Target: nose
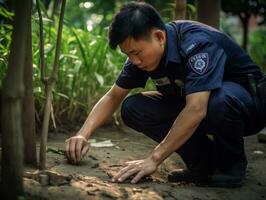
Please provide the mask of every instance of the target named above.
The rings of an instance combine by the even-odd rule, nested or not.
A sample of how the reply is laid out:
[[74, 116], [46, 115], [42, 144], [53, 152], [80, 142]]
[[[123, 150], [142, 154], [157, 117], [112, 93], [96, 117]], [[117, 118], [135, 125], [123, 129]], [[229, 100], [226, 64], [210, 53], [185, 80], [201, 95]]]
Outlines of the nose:
[[134, 65], [140, 65], [142, 63], [141, 59], [137, 58], [139, 57], [133, 56], [130, 58], [129, 58], [132, 62]]

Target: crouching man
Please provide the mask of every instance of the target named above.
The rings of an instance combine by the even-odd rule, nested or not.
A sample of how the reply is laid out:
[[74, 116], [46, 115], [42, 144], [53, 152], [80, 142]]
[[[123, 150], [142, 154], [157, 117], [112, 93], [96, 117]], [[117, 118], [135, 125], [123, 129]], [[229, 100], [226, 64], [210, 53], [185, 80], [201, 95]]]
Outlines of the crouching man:
[[[252, 60], [237, 44], [226, 35], [218, 30], [197, 22], [189, 21], [178, 21], [165, 24], [156, 10], [150, 4], [134, 2], [124, 5], [115, 16], [110, 26], [109, 33], [109, 46], [114, 49], [118, 46], [128, 57], [121, 72], [112, 88], [104, 95], [94, 107], [84, 124], [75, 136], [66, 140], [66, 155], [71, 162], [75, 163], [81, 160], [89, 149], [88, 140], [96, 128], [103, 124], [114, 112], [122, 101], [121, 116], [126, 125], [146, 135], [159, 143], [148, 157], [142, 160], [130, 161], [112, 180], [116, 182], [122, 182], [133, 175], [132, 183], [137, 183], [142, 177], [152, 174], [165, 159], [175, 152], [181, 156], [187, 168], [175, 170], [168, 175], [168, 180], [175, 182], [183, 181], [222, 187], [238, 187], [243, 184], [247, 163], [244, 147], [244, 136], [255, 134], [264, 128], [266, 120], [265, 108], [260, 98], [252, 93], [251, 80], [256, 83], [262, 77], [262, 73]], [[148, 77], [152, 79], [158, 91], [145, 92], [126, 97], [132, 88], [144, 87]], [[213, 134], [212, 140], [206, 134]]]

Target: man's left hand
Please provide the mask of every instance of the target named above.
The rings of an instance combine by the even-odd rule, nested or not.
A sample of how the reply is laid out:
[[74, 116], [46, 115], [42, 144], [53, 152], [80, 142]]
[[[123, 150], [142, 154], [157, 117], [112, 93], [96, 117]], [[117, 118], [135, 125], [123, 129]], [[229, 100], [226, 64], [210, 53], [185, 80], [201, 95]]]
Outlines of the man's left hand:
[[120, 170], [117, 175], [113, 177], [112, 181], [115, 182], [122, 182], [126, 180], [128, 178], [133, 175], [135, 175], [133, 179], [132, 178], [131, 183], [136, 183], [143, 177], [151, 174], [155, 172], [158, 166], [159, 165], [150, 158], [149, 158], [142, 160], [138, 160], [126, 162], [127, 166]]

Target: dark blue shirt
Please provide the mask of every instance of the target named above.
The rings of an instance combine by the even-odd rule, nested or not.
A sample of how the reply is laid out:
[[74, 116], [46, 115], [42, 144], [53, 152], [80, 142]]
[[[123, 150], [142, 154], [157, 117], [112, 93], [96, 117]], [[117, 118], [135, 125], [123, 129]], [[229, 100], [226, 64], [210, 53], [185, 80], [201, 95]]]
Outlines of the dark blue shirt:
[[[131, 89], [139, 87], [145, 87], [146, 82], [150, 77], [156, 86], [158, 91], [166, 95], [178, 94], [182, 90], [185, 95], [201, 91], [210, 91], [221, 87], [223, 81], [232, 81], [240, 84], [248, 89], [247, 74], [253, 73], [256, 79], [262, 78], [262, 74], [260, 70], [245, 51], [238, 46], [230, 37], [216, 29], [198, 22], [190, 21], [177, 21], [172, 24], [166, 24], [166, 28], [167, 44], [165, 53], [158, 67], [154, 71], [150, 72], [141, 70], [127, 59], [121, 72], [116, 82], [117, 86], [127, 89]], [[181, 37], [179, 38], [177, 33], [180, 33]]]

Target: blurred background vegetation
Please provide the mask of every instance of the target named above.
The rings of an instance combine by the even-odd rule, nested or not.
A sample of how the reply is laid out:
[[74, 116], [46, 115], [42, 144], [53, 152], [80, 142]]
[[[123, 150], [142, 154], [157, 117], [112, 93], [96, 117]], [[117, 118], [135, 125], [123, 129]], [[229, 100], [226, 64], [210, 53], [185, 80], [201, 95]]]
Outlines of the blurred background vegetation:
[[[53, 103], [53, 113], [55, 118], [55, 122], [61, 127], [65, 124], [75, 124], [83, 122], [92, 107], [98, 100], [113, 84], [122, 67], [125, 57], [119, 50], [114, 51], [109, 49], [107, 36], [108, 32], [108, 26], [115, 12], [117, 12], [122, 4], [128, 2], [127, 0], [73, 0], [67, 2], [63, 32], [61, 53], [56, 85], [53, 91], [54, 100]], [[230, 1], [222, 0], [222, 8], [220, 22], [220, 29], [224, 31], [240, 44], [243, 46], [243, 13], [249, 17], [248, 23], [249, 27], [248, 38], [248, 42], [246, 48], [256, 63], [266, 72], [266, 38], [265, 15], [265, 1], [245, 0]], [[48, 67], [52, 66], [56, 37], [58, 16], [60, 0], [44, 0], [42, 3], [45, 37], [45, 53], [46, 63]], [[2, 86], [2, 81], [6, 71], [8, 51], [11, 38], [13, 13], [12, 12], [12, 4], [7, 4], [4, 0], [0, 0], [0, 89]], [[33, 53], [34, 71], [34, 91], [37, 123], [41, 123], [44, 103], [44, 97], [43, 86], [40, 79], [39, 52], [38, 15], [34, 7], [32, 18]], [[158, 9], [166, 22], [174, 19], [175, 0], [147, 0], [146, 2], [151, 3], [154, 7]], [[196, 1], [187, 1], [187, 18], [195, 21], [196, 11]], [[149, 81], [147, 89], [153, 89], [152, 85]], [[253, 4], [257, 1], [257, 5]]]

